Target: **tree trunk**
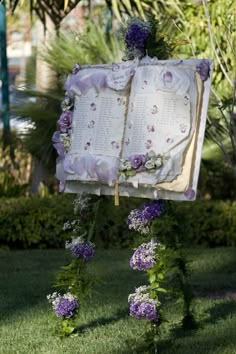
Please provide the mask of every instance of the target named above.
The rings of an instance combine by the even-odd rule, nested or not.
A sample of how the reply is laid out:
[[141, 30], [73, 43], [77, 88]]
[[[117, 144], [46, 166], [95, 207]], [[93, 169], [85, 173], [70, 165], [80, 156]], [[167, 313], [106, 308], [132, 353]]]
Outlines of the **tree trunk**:
[[[41, 57], [41, 53], [43, 53], [45, 46], [50, 39], [51, 42], [56, 35], [56, 29], [53, 23], [47, 15], [46, 20], [46, 32], [43, 25], [38, 19], [37, 24], [37, 47], [36, 70], [36, 91], [41, 92], [45, 92], [49, 89], [54, 89], [57, 81], [56, 74], [49, 66]], [[31, 180], [31, 192], [34, 194], [39, 194], [40, 190], [40, 185], [47, 185], [50, 174], [43, 164], [43, 161], [38, 160], [37, 158], [33, 157], [32, 169]]]

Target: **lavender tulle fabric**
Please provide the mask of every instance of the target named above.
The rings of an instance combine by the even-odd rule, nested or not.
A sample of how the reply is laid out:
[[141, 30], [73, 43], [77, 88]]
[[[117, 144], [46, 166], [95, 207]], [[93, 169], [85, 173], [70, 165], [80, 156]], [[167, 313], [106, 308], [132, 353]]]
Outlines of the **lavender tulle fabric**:
[[87, 155], [89, 156], [76, 157], [68, 156], [64, 159], [58, 160], [57, 163], [57, 178], [62, 181], [64, 181], [65, 177], [72, 176], [79, 180], [91, 180], [98, 181], [102, 183], [107, 184], [111, 186], [117, 177], [119, 165], [119, 159], [115, 157], [93, 156]]

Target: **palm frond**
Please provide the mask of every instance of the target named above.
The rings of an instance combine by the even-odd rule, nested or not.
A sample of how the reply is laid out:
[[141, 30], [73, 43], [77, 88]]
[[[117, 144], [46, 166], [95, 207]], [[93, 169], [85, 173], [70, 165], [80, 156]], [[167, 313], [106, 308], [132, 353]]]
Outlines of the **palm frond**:
[[[31, 17], [34, 11], [46, 28], [46, 16], [48, 15], [54, 24], [56, 28], [59, 28], [60, 24], [60, 23], [63, 19], [80, 1], [81, 0], [59, 0], [55, 1], [47, 0], [30, 0], [30, 4], [29, 2], [30, 7]], [[10, 0], [10, 8], [12, 12], [13, 13], [20, 4], [22, 0]]]
[[100, 63], [116, 62], [121, 60], [122, 56], [122, 44], [114, 33], [110, 33], [108, 38], [103, 28], [94, 24], [88, 24], [82, 33], [75, 33], [65, 34], [61, 33], [59, 37], [56, 38], [47, 45], [44, 52], [42, 55], [43, 59], [58, 73], [63, 76], [69, 73], [76, 62], [82, 65], [89, 63], [91, 64]]

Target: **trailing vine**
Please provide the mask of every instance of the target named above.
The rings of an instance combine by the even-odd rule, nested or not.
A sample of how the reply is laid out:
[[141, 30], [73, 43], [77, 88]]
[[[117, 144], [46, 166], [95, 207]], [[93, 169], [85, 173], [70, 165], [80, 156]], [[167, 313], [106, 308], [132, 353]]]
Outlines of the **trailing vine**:
[[[90, 198], [82, 194], [83, 195], [78, 195], [74, 202], [74, 210], [75, 218], [72, 220], [65, 223], [63, 227], [63, 231], [68, 231], [70, 238], [65, 244], [65, 248], [70, 252], [72, 259], [70, 263], [62, 267], [56, 277], [54, 288], [59, 291], [47, 296], [48, 300], [52, 305], [54, 311], [58, 318], [56, 332], [62, 337], [77, 333], [76, 332], [76, 327], [78, 326], [79, 310], [82, 302], [84, 298], [91, 295], [91, 292], [96, 280], [94, 276], [88, 269], [88, 263], [91, 261], [95, 254], [95, 245], [91, 241], [93, 238], [96, 221], [97, 212], [99, 207], [100, 199]], [[94, 221], [91, 223], [91, 219]]]
[[[141, 235], [141, 239], [145, 238], [146, 242], [141, 244], [135, 249], [130, 261], [130, 265], [132, 269], [146, 272], [148, 284], [140, 287], [136, 288], [135, 293], [131, 294], [128, 299], [130, 315], [139, 320], [148, 320], [150, 325], [145, 333], [141, 349], [142, 353], [146, 352], [151, 353], [157, 353], [158, 349], [158, 335], [160, 327], [164, 321], [162, 308], [165, 295], [168, 295], [168, 299], [183, 300], [183, 310], [182, 329], [192, 329], [196, 327], [196, 323], [192, 309], [193, 294], [191, 288], [188, 277], [189, 273], [186, 260], [181, 249], [176, 232], [173, 231], [173, 238], [170, 245], [165, 245], [156, 239], [155, 230], [156, 222], [159, 218], [171, 216], [170, 212], [171, 208], [165, 207], [163, 201], [154, 201], [145, 204], [139, 208], [132, 210], [128, 217], [128, 224], [129, 228], [134, 230]], [[177, 225], [172, 221], [172, 227]]]

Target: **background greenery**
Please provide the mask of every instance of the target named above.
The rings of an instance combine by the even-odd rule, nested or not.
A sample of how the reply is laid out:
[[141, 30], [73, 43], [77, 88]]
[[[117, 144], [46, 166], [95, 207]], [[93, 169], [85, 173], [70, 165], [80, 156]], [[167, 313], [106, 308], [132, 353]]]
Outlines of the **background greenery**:
[[[72, 204], [75, 195], [58, 195], [56, 196], [40, 197], [2, 198], [0, 206], [0, 247], [21, 248], [57, 248], [64, 247], [65, 241], [68, 237], [62, 229], [65, 222], [74, 218]], [[165, 215], [155, 220], [154, 230], [158, 238], [164, 242], [172, 242], [176, 236], [186, 245], [202, 245], [211, 247], [220, 246], [236, 246], [236, 202], [232, 201], [197, 201], [193, 203], [181, 202], [169, 203], [172, 211], [171, 216]], [[108, 248], [111, 247], [133, 247], [141, 242], [145, 242], [145, 237], [143, 238], [128, 229], [127, 218], [130, 211], [145, 201], [137, 199], [122, 198], [120, 208], [114, 207], [114, 202], [113, 198], [103, 197], [101, 201], [96, 221], [95, 236], [95, 242], [98, 247]]]

